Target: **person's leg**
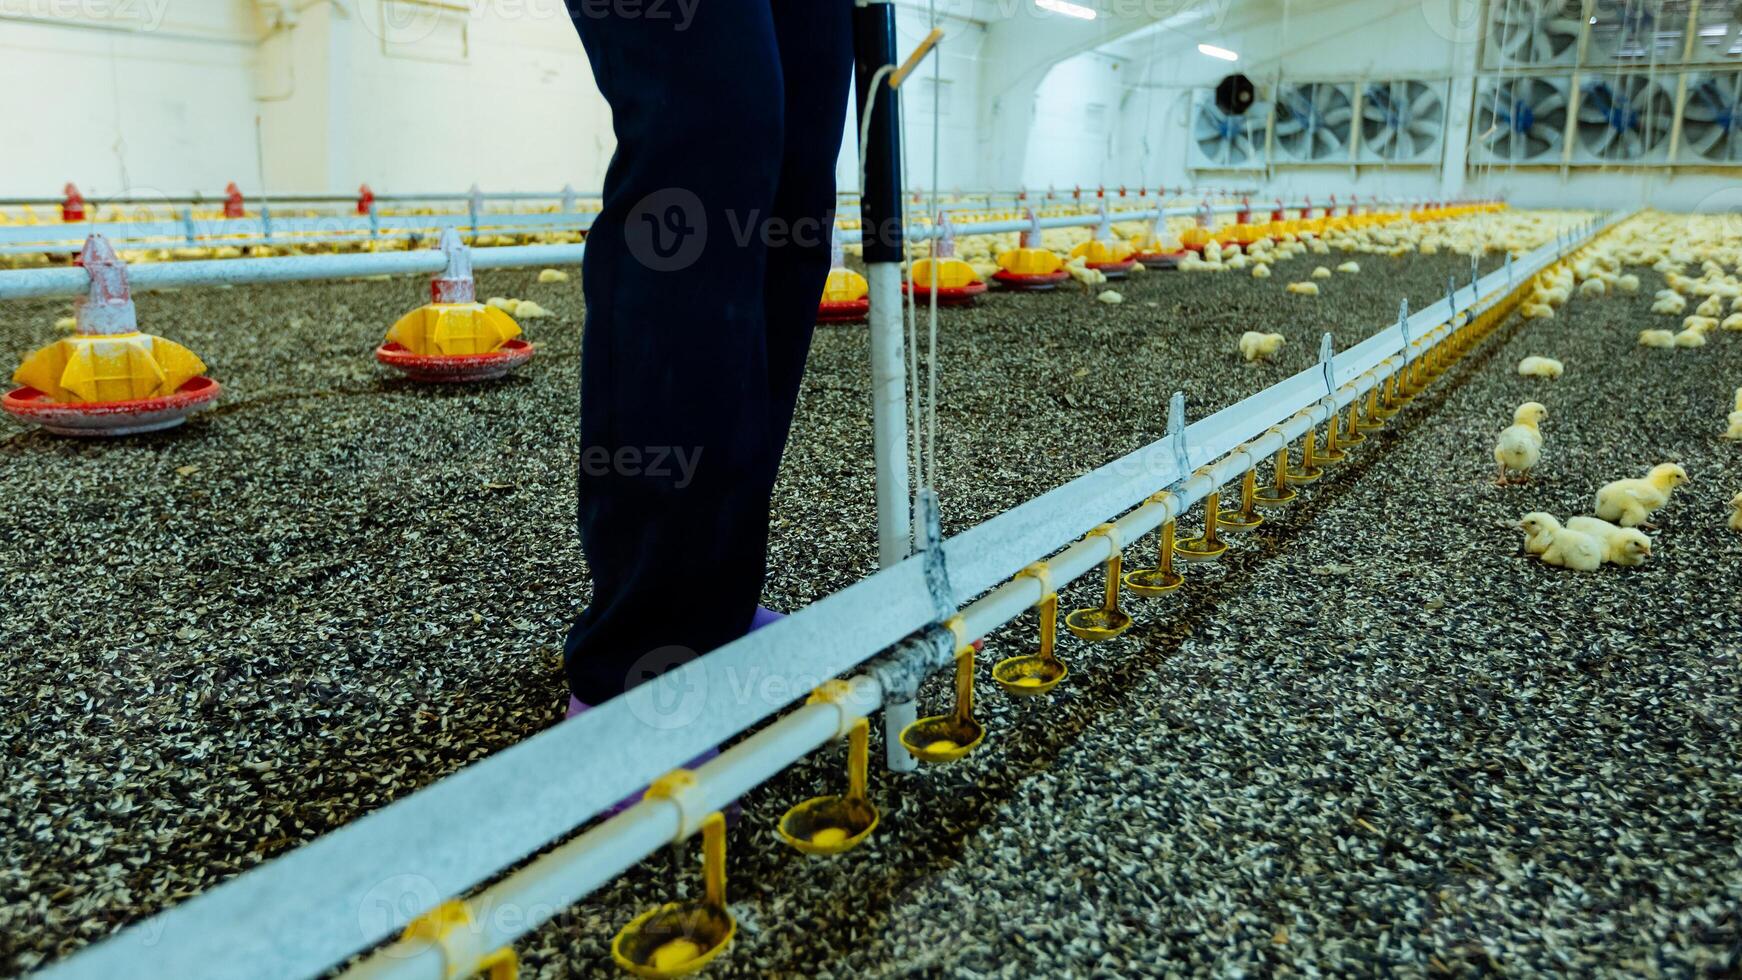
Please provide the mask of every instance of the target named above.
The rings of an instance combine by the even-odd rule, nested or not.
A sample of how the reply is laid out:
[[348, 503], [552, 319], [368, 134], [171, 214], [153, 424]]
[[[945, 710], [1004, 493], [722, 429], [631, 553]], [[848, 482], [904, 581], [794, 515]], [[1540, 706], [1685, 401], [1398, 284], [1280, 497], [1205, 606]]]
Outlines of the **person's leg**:
[[786, 133], [779, 185], [772, 212], [773, 227], [792, 230], [769, 249], [764, 303], [767, 311], [771, 443], [776, 467], [786, 444], [829, 263], [829, 244], [835, 201], [835, 169], [840, 149], [852, 72], [851, 3], [846, 0], [773, 0], [773, 16], [785, 86]]
[[593, 583], [593, 600], [571, 627], [564, 657], [572, 693], [583, 702], [596, 705], [661, 671], [740, 636], [750, 621], [762, 584], [772, 470], [764, 307], [765, 248], [741, 229], [772, 206], [780, 170], [783, 123], [782, 85], [768, 0], [698, 0], [687, 23], [677, 19], [682, 5], [664, 5], [668, 19], [594, 0], [571, 0], [569, 7], [613, 116], [618, 145], [606, 177], [603, 210], [588, 237], [583, 279], [587, 308], [583, 339], [579, 524]]

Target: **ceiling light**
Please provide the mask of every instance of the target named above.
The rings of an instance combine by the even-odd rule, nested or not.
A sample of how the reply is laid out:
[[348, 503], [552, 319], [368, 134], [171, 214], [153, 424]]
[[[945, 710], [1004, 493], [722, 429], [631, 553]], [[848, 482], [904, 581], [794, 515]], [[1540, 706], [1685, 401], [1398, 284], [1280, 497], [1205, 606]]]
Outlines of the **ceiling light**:
[[1070, 17], [1086, 20], [1094, 20], [1098, 14], [1093, 8], [1066, 0], [1035, 0], [1035, 5], [1042, 9]]
[[1222, 60], [1233, 62], [1238, 60], [1238, 54], [1233, 51], [1213, 45], [1201, 43], [1197, 45], [1197, 49], [1201, 54]]

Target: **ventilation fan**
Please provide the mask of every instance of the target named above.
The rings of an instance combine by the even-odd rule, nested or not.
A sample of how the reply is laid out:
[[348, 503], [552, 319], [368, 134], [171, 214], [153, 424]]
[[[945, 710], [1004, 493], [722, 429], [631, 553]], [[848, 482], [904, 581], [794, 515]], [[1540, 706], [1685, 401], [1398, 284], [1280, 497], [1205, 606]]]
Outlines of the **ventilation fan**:
[[1265, 125], [1269, 110], [1263, 103], [1254, 101], [1244, 112], [1233, 112], [1221, 108], [1212, 90], [1200, 90], [1194, 100], [1191, 135], [1188, 144], [1188, 165], [1195, 169], [1261, 169], [1264, 165]]
[[1742, 164], [1742, 73], [1705, 74], [1695, 73], [1688, 76], [1687, 99], [1682, 112], [1682, 150], [1680, 159], [1729, 164]]
[[1703, 62], [1742, 62], [1742, 0], [1703, 0], [1698, 15], [1698, 34], [1695, 58]]
[[1689, 6], [1686, 0], [1593, 0], [1590, 21], [1590, 39], [1586, 49], [1585, 64], [1654, 64], [1676, 63], [1682, 60]]
[[1586, 25], [1586, 17], [1582, 0], [1493, 0], [1490, 4], [1485, 48], [1487, 64], [1489, 68], [1570, 64], [1577, 57], [1580, 38]]
[[1521, 164], [1559, 163], [1561, 156], [1568, 111], [1570, 81], [1563, 79], [1523, 77], [1507, 79], [1491, 79], [1478, 93], [1475, 106], [1471, 157], [1474, 162]]
[[1413, 80], [1396, 80], [1370, 83], [1364, 89], [1361, 105], [1361, 135], [1358, 158], [1362, 162], [1418, 163], [1438, 163], [1442, 154], [1445, 106], [1442, 83]]
[[1578, 138], [1573, 157], [1573, 163], [1624, 164], [1655, 162], [1666, 159], [1674, 111], [1674, 98], [1671, 90], [1656, 79], [1642, 74], [1588, 77], [1581, 85], [1577, 121]]
[[1350, 85], [1326, 82], [1297, 82], [1277, 85], [1271, 130], [1272, 148], [1278, 155], [1278, 162], [1319, 163], [1348, 163], [1354, 119], [1353, 89]]

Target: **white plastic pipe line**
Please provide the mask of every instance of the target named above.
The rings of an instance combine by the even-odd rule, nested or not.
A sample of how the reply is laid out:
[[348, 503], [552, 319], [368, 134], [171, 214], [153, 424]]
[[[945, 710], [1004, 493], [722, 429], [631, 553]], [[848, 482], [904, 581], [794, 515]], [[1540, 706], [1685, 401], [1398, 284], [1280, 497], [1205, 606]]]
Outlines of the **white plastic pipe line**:
[[[462, 895], [703, 750], [721, 744], [781, 710], [829, 677], [845, 675], [880, 652], [943, 617], [924, 570], [933, 556], [914, 556], [563, 724], [556, 725], [108, 939], [44, 970], [46, 977], [106, 978], [119, 975], [227, 978], [240, 969], [259, 979], [315, 975], [397, 932], [407, 921], [448, 897]], [[1314, 368], [1187, 427], [1188, 469], [1181, 470], [1164, 441], [1128, 455], [944, 542], [951, 610], [968, 606], [1036, 558], [1065, 549], [1105, 515], [1126, 513], [1163, 486], [1180, 489], [1192, 466], [1215, 458], [1329, 395], [1322, 371]], [[1333, 380], [1340, 387], [1405, 348], [1396, 324], [1338, 359]], [[1573, 234], [1549, 244], [1489, 285], [1531, 275], [1586, 236]], [[746, 762], [750, 739], [725, 754], [764, 778], [797, 760], [800, 753], [764, 753]], [[998, 599], [1020, 615], [1023, 597], [1007, 593]], [[1430, 307], [1422, 317], [1445, 317]]]
[[[130, 283], [135, 290], [181, 288], [197, 286], [258, 284], [385, 275], [435, 274], [445, 268], [447, 262], [441, 250], [432, 248], [400, 252], [330, 254], [249, 259], [229, 259], [130, 264], [127, 270]], [[83, 267], [67, 267], [0, 272], [0, 300], [58, 296], [83, 296], [89, 289], [89, 278]], [[584, 244], [562, 244], [471, 249], [473, 268], [514, 268], [581, 263], [584, 253]]]

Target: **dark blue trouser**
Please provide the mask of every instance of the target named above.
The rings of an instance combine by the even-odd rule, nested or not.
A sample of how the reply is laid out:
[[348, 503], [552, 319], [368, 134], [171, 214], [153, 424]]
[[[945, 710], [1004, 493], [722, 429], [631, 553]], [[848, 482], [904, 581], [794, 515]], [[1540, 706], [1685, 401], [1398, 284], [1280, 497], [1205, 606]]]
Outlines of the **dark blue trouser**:
[[572, 693], [595, 705], [664, 670], [744, 634], [763, 586], [770, 497], [788, 434], [829, 259], [834, 183], [852, 64], [849, 0], [571, 0], [568, 6], [612, 114], [618, 145], [605, 178], [603, 209], [588, 237], [583, 273], [586, 313], [582, 354], [579, 525], [594, 584], [592, 600], [570, 629], [564, 659]]

